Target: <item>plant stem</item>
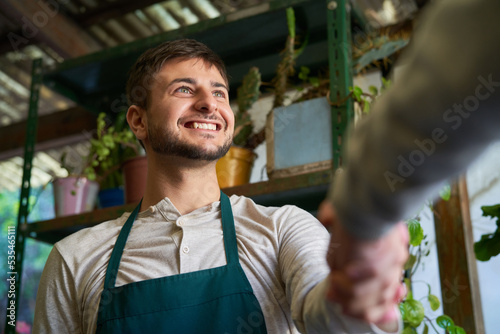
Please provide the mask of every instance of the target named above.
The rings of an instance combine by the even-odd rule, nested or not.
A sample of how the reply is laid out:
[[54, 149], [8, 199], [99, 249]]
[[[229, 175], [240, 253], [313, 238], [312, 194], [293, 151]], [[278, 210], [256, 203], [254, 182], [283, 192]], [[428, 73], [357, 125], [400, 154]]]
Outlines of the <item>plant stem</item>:
[[413, 268], [410, 273], [410, 277], [414, 275], [417, 270], [419, 265], [420, 265], [421, 261], [422, 253], [422, 246], [420, 245], [418, 246], [417, 255], [417, 262]]
[[436, 333], [440, 333], [438, 331], [434, 326], [431, 319], [427, 316], [424, 316], [424, 317], [426, 320], [432, 327]]

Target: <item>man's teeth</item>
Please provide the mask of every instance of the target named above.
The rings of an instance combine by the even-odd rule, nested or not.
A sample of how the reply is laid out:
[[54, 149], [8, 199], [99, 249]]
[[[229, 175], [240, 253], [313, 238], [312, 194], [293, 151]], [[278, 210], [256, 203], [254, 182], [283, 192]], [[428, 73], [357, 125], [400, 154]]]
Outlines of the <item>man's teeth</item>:
[[216, 126], [215, 124], [205, 123], [201, 123], [193, 122], [192, 128], [197, 129], [201, 129], [216, 130]]

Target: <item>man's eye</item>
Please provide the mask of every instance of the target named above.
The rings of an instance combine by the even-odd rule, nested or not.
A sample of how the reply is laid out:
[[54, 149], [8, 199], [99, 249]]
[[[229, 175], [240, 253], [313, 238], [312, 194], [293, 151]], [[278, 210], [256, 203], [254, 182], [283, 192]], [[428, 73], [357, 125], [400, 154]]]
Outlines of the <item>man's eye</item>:
[[225, 96], [224, 92], [220, 91], [215, 91], [214, 93], [213, 91], [213, 96], [217, 97], [221, 97], [224, 98]]
[[187, 87], [179, 87], [177, 90], [177, 92], [185, 93], [189, 93], [190, 91], [191, 90]]

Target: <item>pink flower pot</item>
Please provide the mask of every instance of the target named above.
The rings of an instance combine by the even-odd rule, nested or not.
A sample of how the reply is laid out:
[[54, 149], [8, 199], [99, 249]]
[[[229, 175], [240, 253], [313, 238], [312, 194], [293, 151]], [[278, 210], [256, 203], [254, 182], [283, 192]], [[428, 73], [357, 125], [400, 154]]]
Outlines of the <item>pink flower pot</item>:
[[53, 186], [55, 209], [55, 213], [56, 217], [60, 217], [88, 212], [93, 210], [95, 206], [97, 194], [99, 187], [98, 183], [94, 181], [91, 181], [84, 177], [68, 177], [66, 178], [60, 178], [53, 181]]

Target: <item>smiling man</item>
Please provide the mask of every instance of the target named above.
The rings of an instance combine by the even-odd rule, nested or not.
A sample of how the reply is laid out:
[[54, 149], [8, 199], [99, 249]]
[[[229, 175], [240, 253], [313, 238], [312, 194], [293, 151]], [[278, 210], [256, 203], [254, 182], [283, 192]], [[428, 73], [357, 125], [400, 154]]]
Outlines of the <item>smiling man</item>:
[[[76, 233], [55, 244], [44, 270], [38, 291], [34, 329], [34, 333], [173, 333], [177, 334], [206, 333], [224, 334], [229, 333], [363, 333], [381, 331], [377, 326], [343, 316], [340, 309], [326, 300], [329, 269], [326, 262], [329, 234], [315, 218], [297, 207], [264, 207], [243, 196], [228, 197], [220, 191], [215, 170], [216, 161], [226, 153], [233, 141], [234, 117], [228, 98], [228, 81], [222, 60], [203, 44], [192, 40], [179, 40], [165, 43], [143, 54], [131, 70], [127, 89], [130, 105], [127, 116], [130, 127], [145, 147], [148, 159], [147, 187], [142, 202], [133, 212]], [[396, 280], [387, 284], [387, 296], [394, 296], [399, 285]], [[379, 326], [394, 330], [398, 325], [397, 319]], [[390, 298], [375, 303], [392, 305], [394, 301]]]

